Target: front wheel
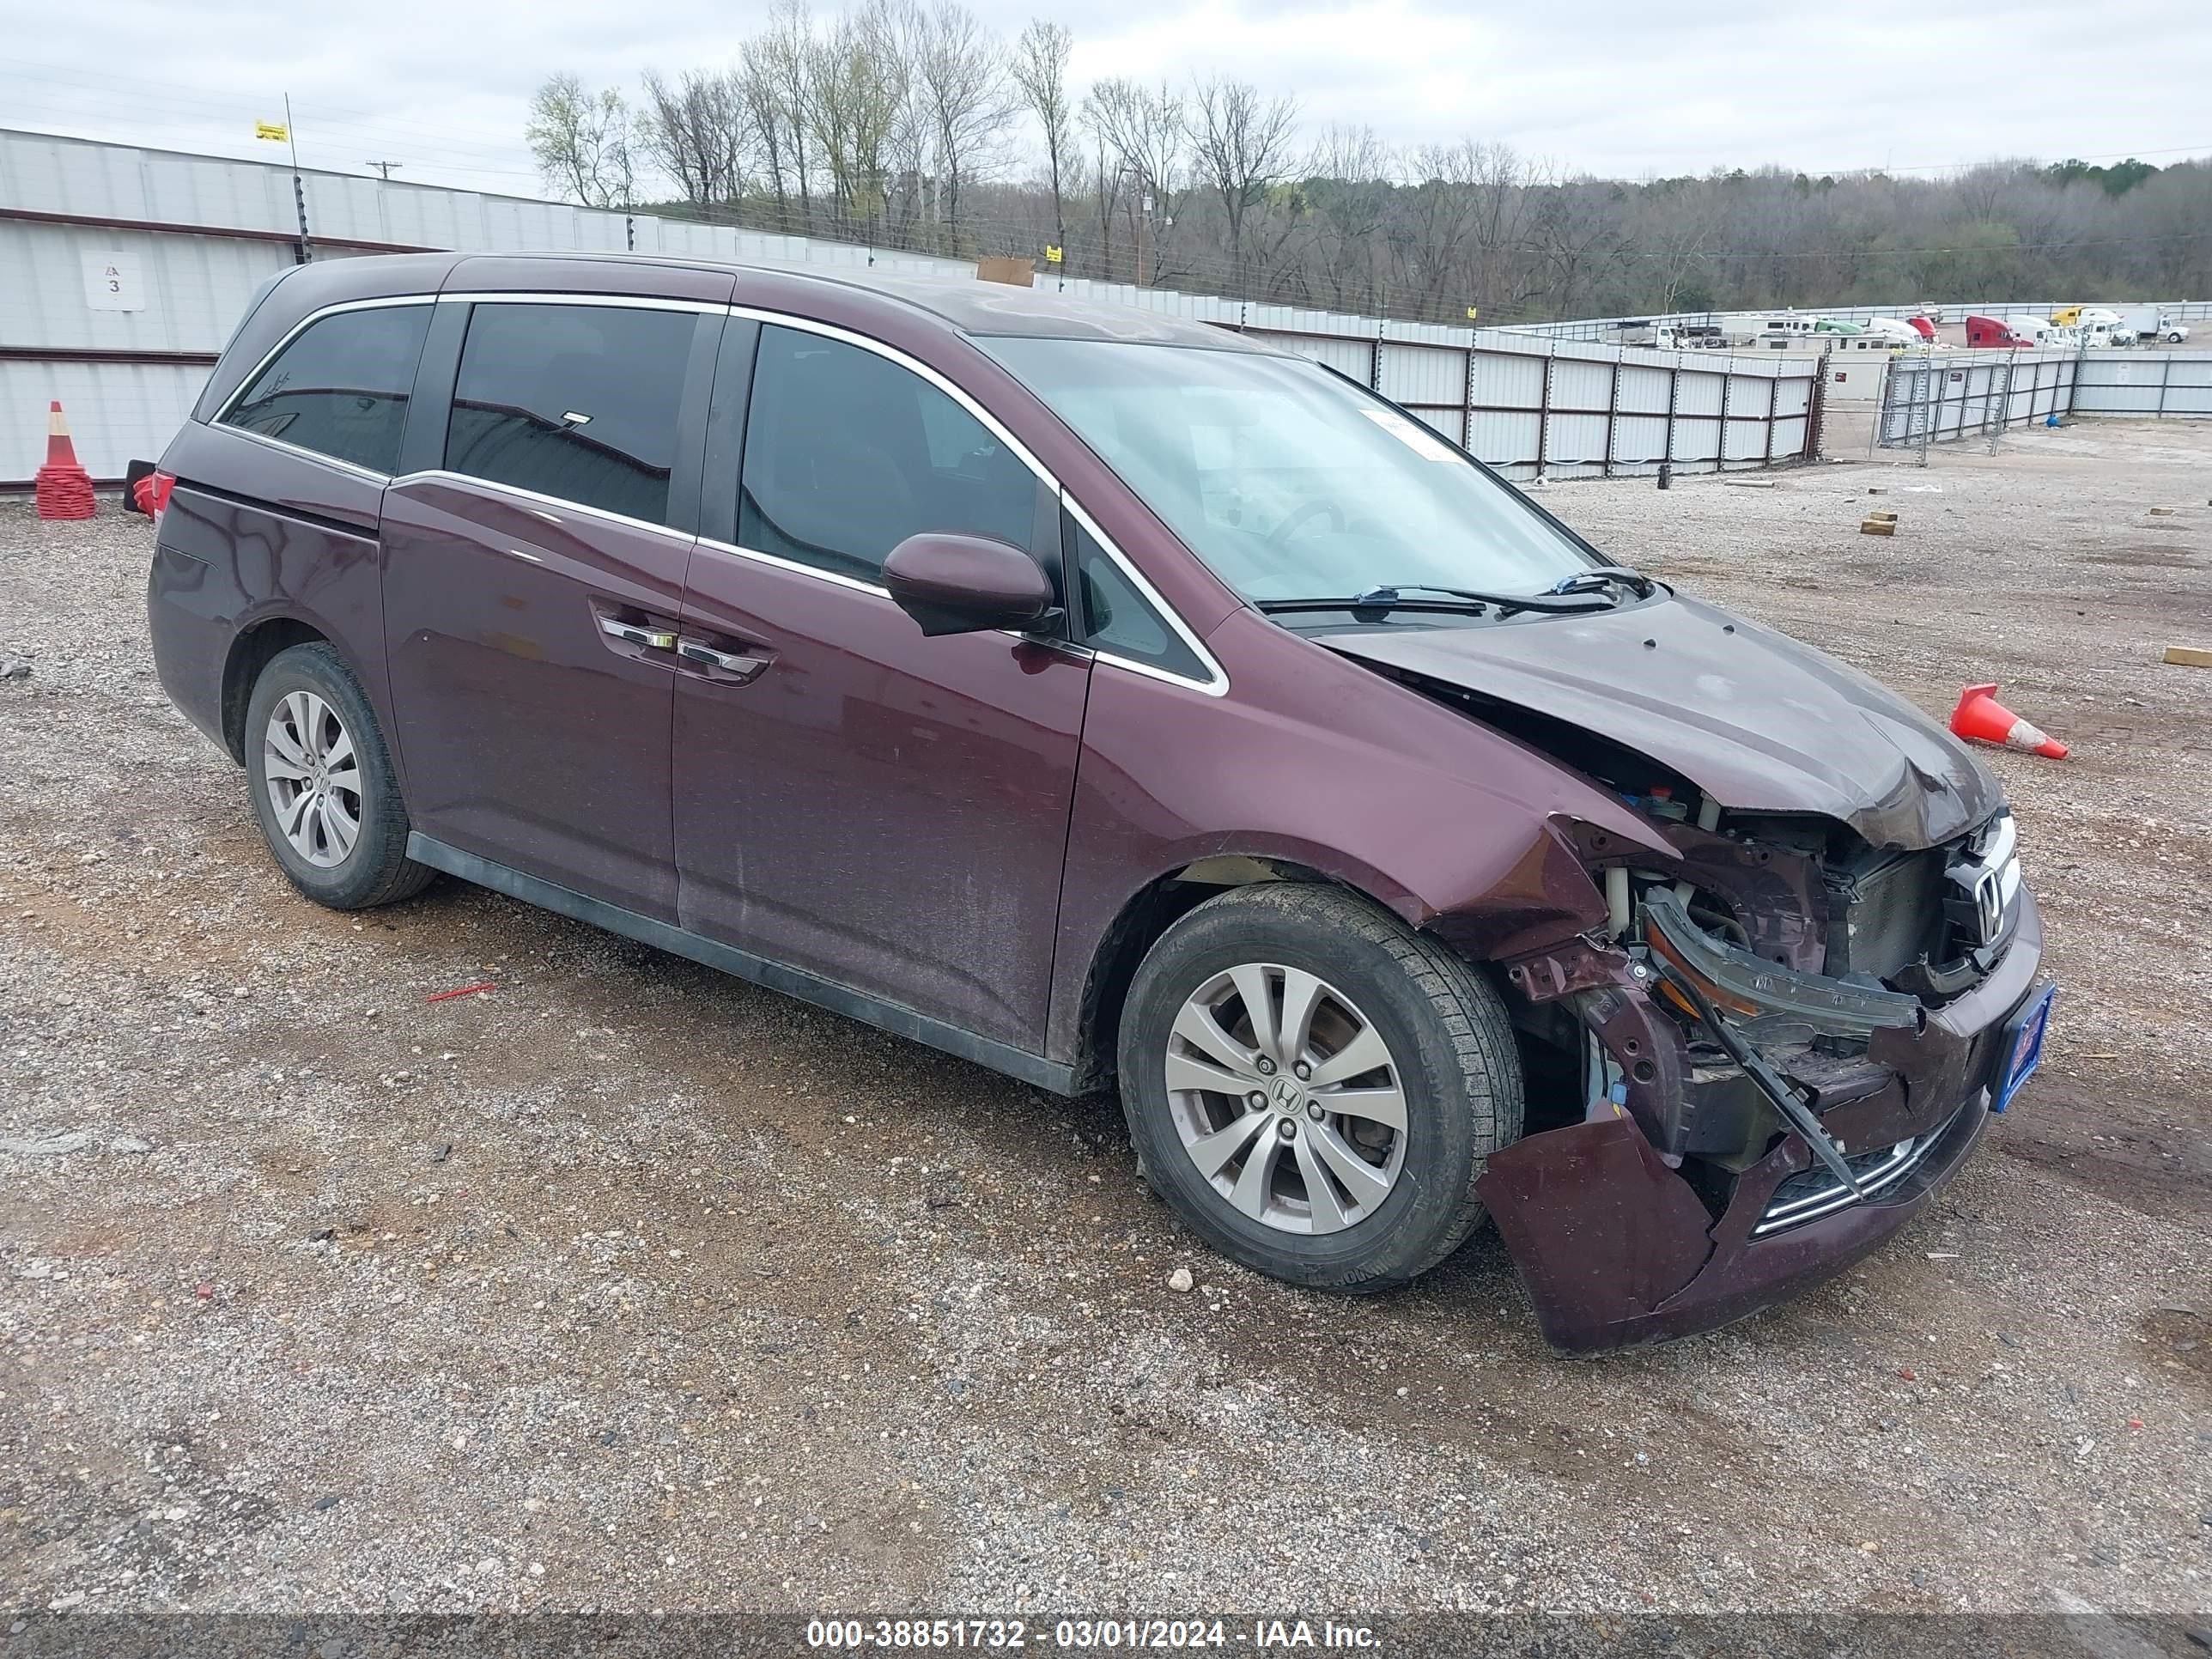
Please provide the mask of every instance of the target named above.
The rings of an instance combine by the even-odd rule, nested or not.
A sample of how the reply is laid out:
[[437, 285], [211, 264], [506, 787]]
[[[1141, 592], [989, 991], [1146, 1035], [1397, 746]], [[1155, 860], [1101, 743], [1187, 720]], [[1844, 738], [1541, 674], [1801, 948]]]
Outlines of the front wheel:
[[253, 687], [246, 717], [246, 762], [251, 799], [270, 850], [288, 878], [306, 896], [332, 908], [350, 911], [392, 902], [416, 894], [436, 873], [404, 856], [410, 823], [385, 741], [364, 690], [340, 654], [328, 643], [313, 642], [290, 647], [270, 659]]
[[1131, 985], [1116, 1056], [1124, 1108], [1146, 1177], [1187, 1224], [1224, 1255], [1274, 1277], [1316, 1287], [1370, 1292], [1402, 1285], [1451, 1254], [1485, 1219], [1473, 1188], [1487, 1156], [1521, 1134], [1523, 1084], [1507, 1017], [1498, 994], [1470, 965], [1355, 893], [1316, 884], [1264, 884], [1220, 894], [1183, 916], [1149, 951]]

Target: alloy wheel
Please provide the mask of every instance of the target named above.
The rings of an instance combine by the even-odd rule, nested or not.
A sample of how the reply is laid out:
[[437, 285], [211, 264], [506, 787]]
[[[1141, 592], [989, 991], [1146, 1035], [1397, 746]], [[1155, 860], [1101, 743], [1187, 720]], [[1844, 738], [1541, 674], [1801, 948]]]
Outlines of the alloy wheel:
[[1395, 1186], [1404, 1165], [1408, 1114], [1400, 1071], [1382, 1034], [1345, 993], [1311, 973], [1279, 964], [1254, 963], [1218, 972], [1193, 992], [1176, 1017], [1164, 1063], [1170, 1116], [1187, 1153], [1208, 1182], [1242, 1214], [1280, 1231], [1316, 1234], [1340, 1231], [1373, 1216]]
[[277, 827], [295, 851], [313, 866], [328, 869], [345, 861], [359, 838], [362, 812], [362, 775], [352, 738], [330, 703], [316, 693], [303, 690], [287, 693], [271, 710], [262, 742], [265, 786]]

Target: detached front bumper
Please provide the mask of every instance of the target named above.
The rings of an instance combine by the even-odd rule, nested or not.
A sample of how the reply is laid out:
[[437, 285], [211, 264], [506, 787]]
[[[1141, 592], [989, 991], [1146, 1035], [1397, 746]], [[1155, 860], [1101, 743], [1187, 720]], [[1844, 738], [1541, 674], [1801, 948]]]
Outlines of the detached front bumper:
[[2011, 946], [1981, 984], [1929, 1014], [1921, 1030], [1877, 1033], [1874, 1054], [1899, 1073], [1892, 1085], [1826, 1112], [1821, 1126], [1853, 1151], [1866, 1200], [1832, 1192], [1802, 1136], [1791, 1133], [1736, 1180], [1727, 1208], [1717, 1219], [1626, 1115], [1593, 1121], [1530, 1136], [1492, 1156], [1477, 1187], [1511, 1254], [1546, 1340], [1563, 1352], [1597, 1352], [1709, 1330], [1771, 1305], [1856, 1263], [1919, 1214], [1962, 1164], [1983, 1133], [2002, 1030], [2035, 991], [2044, 938], [2033, 897], [2025, 893]]

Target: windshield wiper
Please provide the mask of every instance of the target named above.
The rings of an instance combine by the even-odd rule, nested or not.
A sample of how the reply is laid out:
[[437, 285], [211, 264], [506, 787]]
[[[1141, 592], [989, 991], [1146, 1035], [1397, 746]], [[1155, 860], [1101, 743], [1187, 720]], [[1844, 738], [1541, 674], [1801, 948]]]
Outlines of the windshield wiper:
[[[1464, 609], [1473, 615], [1493, 609], [1501, 618], [1520, 610], [1574, 615], [1601, 608], [1591, 605], [1553, 602], [1553, 596], [1508, 594], [1421, 583], [1379, 586], [1347, 599], [1271, 601], [1259, 606], [1264, 611], [1277, 605], [1287, 609], [1344, 608], [1362, 610], [1421, 609], [1455, 611]], [[1443, 594], [1445, 600], [1402, 597], [1407, 594]], [[1596, 589], [1585, 593], [1560, 596], [1570, 599], [1598, 597]]]
[[1657, 586], [1651, 578], [1627, 568], [1607, 565], [1577, 573], [1563, 579], [1547, 592], [1553, 595], [1568, 595], [1599, 592], [1607, 586], [1616, 584], [1627, 587], [1639, 599], [1649, 598]]
[[[1611, 606], [1610, 599], [1596, 605], [1574, 602], [1582, 599], [1603, 599], [1602, 588], [1589, 588], [1562, 594], [1525, 595], [1498, 593], [1423, 583], [1379, 586], [1355, 596], [1267, 600], [1256, 602], [1256, 608], [1265, 614], [1333, 610], [1359, 611], [1428, 611], [1478, 616], [1492, 610], [1501, 618], [1522, 611], [1557, 614], [1586, 614]], [[1437, 594], [1444, 598], [1407, 597]]]
[[1255, 608], [1267, 615], [1329, 611], [1421, 611], [1480, 617], [1488, 610], [1486, 603], [1454, 598], [1437, 599], [1378, 598], [1375, 593], [1357, 596], [1308, 598], [1255, 601]]

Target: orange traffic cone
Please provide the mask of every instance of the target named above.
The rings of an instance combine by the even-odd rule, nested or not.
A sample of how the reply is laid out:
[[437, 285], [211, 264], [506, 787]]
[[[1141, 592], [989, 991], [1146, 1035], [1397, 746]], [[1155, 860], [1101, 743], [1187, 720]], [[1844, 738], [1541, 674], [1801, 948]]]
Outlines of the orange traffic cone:
[[1950, 730], [1958, 736], [2032, 751], [2054, 760], [2068, 757], [2068, 746], [2049, 738], [2045, 733], [1995, 700], [1996, 684], [1966, 687], [1950, 718]]
[[94, 517], [95, 501], [90, 476], [77, 461], [59, 400], [50, 404], [48, 456], [46, 464], [35, 473], [34, 493], [38, 516], [42, 520], [82, 520]]

